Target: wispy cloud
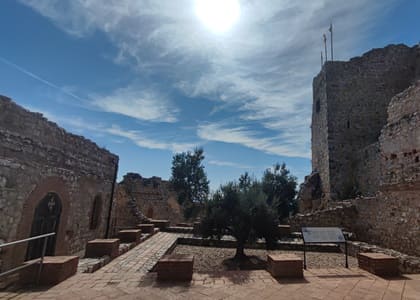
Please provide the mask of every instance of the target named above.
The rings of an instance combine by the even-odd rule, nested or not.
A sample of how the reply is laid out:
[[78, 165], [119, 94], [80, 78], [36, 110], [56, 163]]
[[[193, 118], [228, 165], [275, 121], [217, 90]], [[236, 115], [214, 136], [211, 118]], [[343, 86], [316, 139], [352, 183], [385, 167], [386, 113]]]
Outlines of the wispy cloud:
[[172, 123], [177, 121], [176, 115], [179, 111], [169, 100], [163, 93], [150, 87], [141, 87], [133, 84], [126, 87], [117, 89], [110, 94], [102, 96], [94, 95], [90, 98], [83, 99], [74, 93], [68, 88], [59, 86], [24, 68], [0, 56], [0, 61], [31, 78], [70, 97], [86, 108], [90, 109], [92, 108], [102, 110], [102, 111], [115, 113], [127, 116], [141, 120], [159, 122], [167, 122]]
[[231, 167], [239, 169], [252, 169], [253, 167], [249, 165], [242, 164], [228, 161], [214, 160], [209, 160], [207, 163], [211, 165], [214, 165], [224, 167]]
[[[176, 88], [190, 98], [199, 97], [214, 101], [213, 120], [222, 112], [234, 111], [236, 117], [243, 122], [239, 125], [223, 123], [201, 125], [197, 135], [206, 140], [240, 144], [269, 153], [279, 155], [308, 157], [310, 149], [311, 78], [320, 70], [321, 33], [325, 33], [332, 19], [336, 31], [335, 52], [337, 58], [345, 59], [359, 51], [360, 42], [368, 38], [375, 20], [386, 13], [396, 0], [373, 1], [369, 0], [318, 0], [314, 1], [270, 0], [241, 1], [241, 18], [232, 30], [222, 35], [215, 35], [205, 29], [194, 14], [194, 0], [133, 1], [129, 0], [110, 1], [94, 0], [87, 1], [59, 0], [42, 1], [32, 0], [20, 0], [52, 21], [65, 31], [76, 36], [86, 36], [97, 30], [104, 32], [120, 51], [114, 61], [131, 66], [142, 77], [159, 75], [165, 79], [159, 89]], [[147, 99], [156, 99], [154, 95], [142, 94], [124, 101], [119, 95], [128, 92], [122, 89], [98, 105], [103, 109], [138, 118], [162, 119], [171, 122], [177, 121], [178, 111], [163, 110], [163, 117]], [[134, 107], [147, 106], [151, 113], [135, 109], [127, 109], [126, 103]], [[251, 130], [251, 122], [258, 122], [260, 126]]]
[[[140, 130], [130, 130], [122, 128], [118, 125], [114, 124], [110, 126], [99, 122], [92, 122], [76, 116], [72, 116], [58, 115], [47, 110], [27, 105], [26, 108], [32, 111], [42, 113], [44, 117], [53, 122], [77, 132], [86, 134], [86, 132], [91, 132], [97, 135], [105, 135], [122, 138], [126, 139], [140, 147], [149, 149], [168, 150], [174, 153], [188, 151], [197, 147], [199, 143], [181, 143], [176, 141], [162, 140], [158, 140], [150, 137]], [[121, 139], [115, 140], [114, 138], [113, 142], [122, 143]]]
[[177, 121], [176, 115], [177, 115], [179, 111], [169, 100], [164, 94], [155, 90], [142, 87], [138, 87], [134, 85], [131, 85], [127, 87], [118, 89], [112, 93], [103, 97], [99, 96], [94, 96], [95, 100], [91, 103], [95, 106], [106, 112], [116, 113], [141, 120], [159, 122], [167, 122], [172, 123]]
[[197, 135], [204, 140], [238, 144], [257, 150], [272, 154], [293, 157], [301, 157], [310, 158], [310, 153], [306, 147], [300, 145], [300, 143], [296, 143], [292, 140], [288, 140], [281, 136], [267, 137], [262, 136], [256, 131], [251, 130], [244, 127], [228, 127], [223, 124], [214, 123], [212, 124], [205, 124], [198, 126]]

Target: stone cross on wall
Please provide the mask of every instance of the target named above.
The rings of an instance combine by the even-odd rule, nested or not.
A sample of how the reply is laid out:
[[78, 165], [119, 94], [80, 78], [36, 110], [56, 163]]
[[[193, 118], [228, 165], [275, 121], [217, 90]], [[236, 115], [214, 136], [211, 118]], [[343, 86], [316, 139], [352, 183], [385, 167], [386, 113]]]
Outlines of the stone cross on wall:
[[53, 209], [56, 203], [55, 202], [54, 196], [51, 196], [51, 197], [48, 203], [48, 207], [50, 212], [52, 212]]

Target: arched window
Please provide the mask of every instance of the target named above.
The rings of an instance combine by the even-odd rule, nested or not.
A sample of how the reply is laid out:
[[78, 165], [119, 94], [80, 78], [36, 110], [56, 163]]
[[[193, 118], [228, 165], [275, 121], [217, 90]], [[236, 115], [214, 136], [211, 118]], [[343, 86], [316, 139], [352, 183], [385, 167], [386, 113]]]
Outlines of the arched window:
[[90, 228], [91, 230], [95, 229], [99, 226], [101, 213], [102, 209], [102, 199], [100, 195], [96, 195], [94, 199], [92, 209], [90, 221]]

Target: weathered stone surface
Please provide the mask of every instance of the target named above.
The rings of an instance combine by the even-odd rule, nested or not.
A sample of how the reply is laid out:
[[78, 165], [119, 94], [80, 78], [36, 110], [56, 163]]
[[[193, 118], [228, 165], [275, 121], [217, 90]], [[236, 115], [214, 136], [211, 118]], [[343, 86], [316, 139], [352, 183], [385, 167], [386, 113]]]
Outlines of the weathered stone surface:
[[129, 229], [125, 230], [120, 230], [118, 233], [118, 237], [122, 243], [139, 243], [141, 238], [141, 229]]
[[[75, 256], [46, 256], [44, 258], [43, 265], [39, 280], [39, 284], [46, 285], [54, 285], [59, 283], [76, 274], [77, 270], [78, 263], [79, 257]], [[22, 270], [20, 275], [20, 279], [22, 283], [36, 283], [38, 276], [39, 268], [39, 264], [34, 264]], [[30, 261], [26, 263], [30, 263]]]
[[124, 176], [123, 181], [118, 184], [116, 202], [115, 224], [116, 230], [123, 228], [129, 228], [134, 226], [139, 223], [149, 223], [153, 219], [167, 220], [174, 224], [185, 221], [184, 220], [181, 206], [177, 202], [177, 195], [171, 188], [170, 183], [158, 177], [144, 178], [135, 173], [129, 173]]
[[279, 254], [275, 255], [270, 253], [267, 257], [267, 269], [273, 277], [280, 278], [303, 278], [303, 260], [296, 255], [292, 254]]
[[[35, 209], [39, 202], [50, 192], [57, 194], [61, 202], [62, 207], [56, 240], [55, 255], [82, 254], [87, 241], [99, 237], [105, 236], [112, 192], [112, 188], [118, 163], [118, 157], [85, 138], [69, 133], [46, 119], [40, 113], [33, 113], [19, 106], [6, 97], [0, 95], [0, 239], [10, 241], [26, 238], [31, 235], [31, 228]], [[26, 252], [26, 244], [6, 249], [1, 255], [3, 262], [2, 268], [6, 269], [19, 264], [24, 260]], [[98, 220], [96, 228], [91, 229], [91, 220], [94, 200], [96, 196], [101, 198], [101, 204], [97, 212]]]
[[85, 257], [90, 258], [100, 257], [104, 256], [108, 256], [112, 259], [118, 256], [119, 254], [119, 250], [120, 240], [118, 239], [94, 239], [96, 240], [89, 241], [86, 246], [86, 252]]
[[[329, 200], [356, 198], [351, 201], [353, 208], [343, 207], [330, 208], [311, 214], [297, 216], [291, 220], [292, 227], [307, 226], [341, 226], [356, 234], [357, 239], [389, 248], [395, 249], [407, 254], [420, 256], [420, 97], [420, 47], [416, 46], [411, 48], [403, 45], [392, 45], [382, 49], [373, 50], [348, 62], [328, 62], [313, 82], [314, 100], [312, 123], [312, 140], [313, 170], [320, 173], [322, 191]], [[310, 200], [301, 201], [304, 212], [314, 208], [317, 200], [313, 197], [312, 204]]]
[[399, 274], [398, 267], [398, 260], [391, 256], [385, 254], [379, 253], [358, 253], [358, 263], [360, 268], [368, 271], [376, 275], [385, 276], [396, 276]]
[[156, 267], [157, 275], [157, 280], [178, 281], [191, 281], [192, 279], [193, 271], [194, 255], [178, 254], [169, 254], [171, 255], [166, 255], [159, 260]]
[[[404, 45], [391, 45], [381, 49], [375, 49], [347, 62], [334, 61], [326, 63], [320, 73], [314, 78], [313, 85], [312, 144], [312, 170], [320, 173], [322, 190], [328, 199], [344, 199], [353, 197], [358, 194], [366, 196], [372, 195], [378, 188], [379, 179], [379, 173], [371, 169], [379, 169], [378, 151], [373, 148], [365, 148], [377, 142], [382, 129], [387, 122], [387, 109], [392, 97], [409, 87], [419, 75], [420, 65], [419, 60], [415, 57], [420, 55], [420, 47], [411, 48]], [[414, 105], [410, 111], [418, 109]]]
[[321, 184], [320, 177], [318, 172], [311, 172], [313, 173], [305, 177], [305, 181], [301, 184], [297, 199], [299, 206], [299, 210], [302, 212], [311, 210], [318, 207], [314, 207], [314, 200], [321, 199], [322, 195]]

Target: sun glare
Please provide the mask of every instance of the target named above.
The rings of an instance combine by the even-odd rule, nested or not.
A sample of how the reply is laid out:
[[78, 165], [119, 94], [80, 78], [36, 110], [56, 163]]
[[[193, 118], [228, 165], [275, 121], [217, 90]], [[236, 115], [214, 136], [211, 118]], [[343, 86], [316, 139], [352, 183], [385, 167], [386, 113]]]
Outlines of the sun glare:
[[239, 18], [240, 14], [240, 6], [238, 0], [196, 0], [196, 13], [201, 22], [212, 31], [216, 33], [222, 33], [227, 31], [236, 23]]

